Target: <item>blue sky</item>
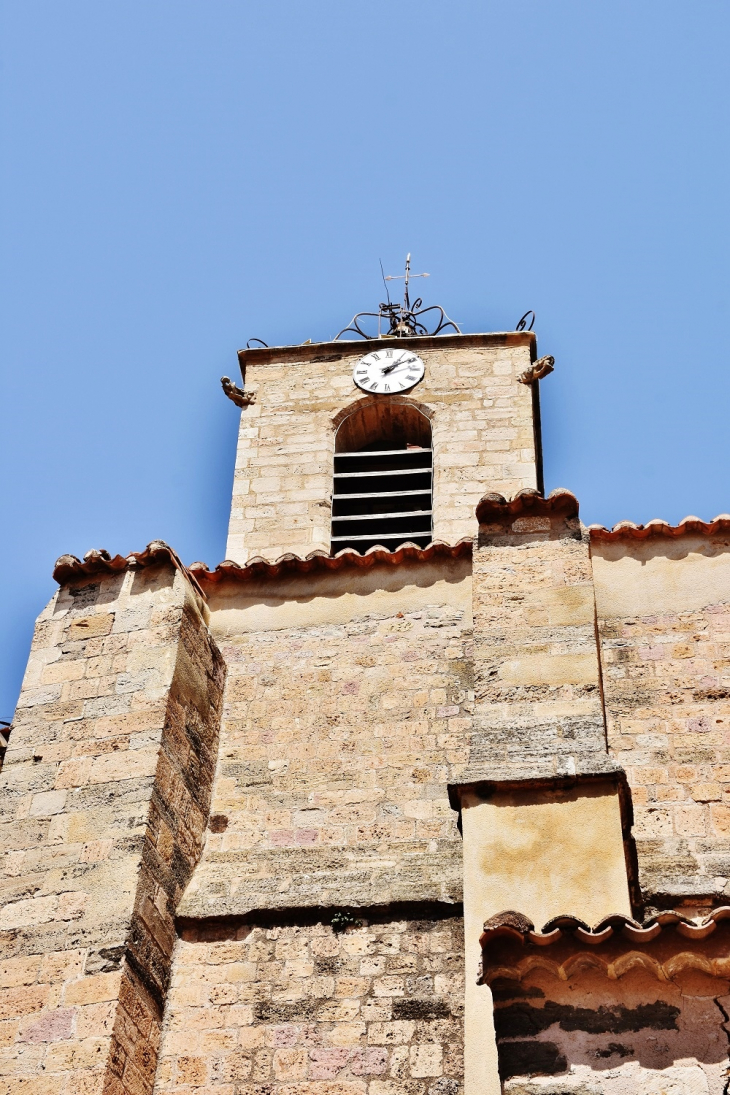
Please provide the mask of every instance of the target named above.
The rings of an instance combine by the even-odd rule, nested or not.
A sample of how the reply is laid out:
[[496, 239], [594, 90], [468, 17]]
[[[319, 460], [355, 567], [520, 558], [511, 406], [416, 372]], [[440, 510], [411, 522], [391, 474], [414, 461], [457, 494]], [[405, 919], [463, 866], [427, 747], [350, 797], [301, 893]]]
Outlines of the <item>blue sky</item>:
[[236, 376], [236, 350], [254, 335], [272, 344], [331, 338], [357, 310], [376, 305], [382, 294], [378, 261], [397, 274], [407, 251], [431, 277], [422, 287], [428, 302], [441, 302], [466, 331], [511, 329], [526, 308], [536, 310], [539, 351], [556, 356], [556, 371], [542, 385], [546, 486], [575, 490], [585, 522], [710, 517], [730, 508], [728, 487], [728, 56], [730, 9], [725, 2], [550, 0], [381, 2], [198, 0], [15, 0], [0, 6], [2, 475], [0, 719], [11, 717], [36, 615], [54, 591], [51, 568], [57, 555], [100, 547], [126, 554], [162, 537], [188, 562], [223, 558], [238, 412], [220, 391], [219, 376]]

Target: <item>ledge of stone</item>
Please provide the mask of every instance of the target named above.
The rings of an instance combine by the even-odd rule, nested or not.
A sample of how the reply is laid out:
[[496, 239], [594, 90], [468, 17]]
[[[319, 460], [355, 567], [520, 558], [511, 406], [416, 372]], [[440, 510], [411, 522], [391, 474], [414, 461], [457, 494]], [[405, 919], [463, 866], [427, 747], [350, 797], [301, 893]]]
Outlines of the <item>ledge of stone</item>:
[[218, 852], [206, 849], [175, 914], [182, 919], [203, 919], [213, 916], [247, 916], [260, 909], [313, 908], [324, 906], [366, 907], [381, 904], [420, 902], [460, 903], [463, 897], [462, 865], [458, 835], [454, 829], [454, 840], [445, 841], [439, 852], [427, 852], [424, 841], [406, 842], [362, 849], [342, 848], [276, 848]]
[[564, 789], [582, 782], [589, 782], [612, 777], [624, 778], [624, 770], [612, 757], [599, 754], [554, 756], [521, 764], [475, 765], [465, 769], [458, 783], [448, 785], [449, 802], [455, 811], [461, 810], [461, 791], [471, 790], [487, 798], [499, 790], [538, 788]]
[[261, 365], [290, 363], [297, 364], [308, 362], [339, 360], [346, 357], [360, 356], [373, 348], [410, 347], [418, 351], [444, 348], [528, 346], [531, 360], [536, 358], [536, 333], [529, 331], [511, 331], [488, 333], [468, 333], [370, 339], [333, 340], [328, 342], [297, 344], [285, 346], [255, 347], [238, 350], [238, 357], [243, 376], [247, 365]]

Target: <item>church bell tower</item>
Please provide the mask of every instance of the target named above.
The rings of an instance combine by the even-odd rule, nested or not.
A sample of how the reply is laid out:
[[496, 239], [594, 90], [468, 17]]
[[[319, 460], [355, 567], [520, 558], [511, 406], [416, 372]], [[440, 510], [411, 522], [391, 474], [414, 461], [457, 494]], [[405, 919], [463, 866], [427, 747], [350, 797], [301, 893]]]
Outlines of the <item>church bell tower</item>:
[[437, 335], [428, 333], [417, 312], [411, 312], [407, 293], [403, 306], [383, 305], [377, 318], [390, 324], [375, 340], [351, 337], [361, 332], [362, 315], [333, 342], [282, 347], [255, 347], [238, 352], [243, 388], [223, 384], [242, 407], [226, 558], [243, 565], [256, 556], [272, 560], [283, 554], [306, 556], [315, 551], [335, 555], [345, 547], [362, 553], [377, 544], [391, 551], [407, 541], [423, 548], [434, 541], [453, 544], [476, 533], [475, 507], [487, 489], [510, 497], [525, 488], [543, 490], [535, 335], [527, 329], [503, 334], [462, 334], [442, 313]]

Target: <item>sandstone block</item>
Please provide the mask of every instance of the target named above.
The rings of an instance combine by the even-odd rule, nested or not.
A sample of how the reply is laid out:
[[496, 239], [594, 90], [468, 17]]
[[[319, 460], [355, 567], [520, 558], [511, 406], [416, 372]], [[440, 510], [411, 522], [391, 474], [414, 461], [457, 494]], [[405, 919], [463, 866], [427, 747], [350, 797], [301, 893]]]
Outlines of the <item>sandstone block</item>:
[[120, 970], [111, 973], [88, 976], [67, 983], [64, 989], [63, 999], [65, 1004], [72, 1005], [94, 1004], [117, 999], [119, 993], [122, 974]]
[[443, 1065], [443, 1052], [440, 1044], [419, 1044], [410, 1046], [409, 1055], [410, 1074], [415, 1078], [424, 1077], [436, 1077], [442, 1075]]
[[34, 817], [46, 817], [60, 813], [64, 810], [66, 802], [66, 790], [54, 790], [52, 791], [44, 791], [33, 795], [29, 811], [29, 816]]
[[58, 1008], [45, 1012], [37, 1019], [23, 1028], [19, 1036], [20, 1042], [32, 1042], [36, 1043], [53, 1042], [69, 1039], [73, 1033], [76, 1011], [72, 1008]]
[[98, 613], [93, 615], [72, 620], [69, 630], [69, 641], [108, 635], [111, 631], [114, 624], [115, 617], [113, 613]]

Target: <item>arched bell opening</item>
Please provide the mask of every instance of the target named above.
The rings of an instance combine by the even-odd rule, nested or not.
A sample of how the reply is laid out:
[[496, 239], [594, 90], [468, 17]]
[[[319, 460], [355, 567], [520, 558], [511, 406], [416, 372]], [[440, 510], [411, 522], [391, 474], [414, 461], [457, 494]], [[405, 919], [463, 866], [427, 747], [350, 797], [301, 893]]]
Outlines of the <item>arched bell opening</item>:
[[332, 554], [348, 546], [362, 553], [377, 544], [393, 551], [406, 541], [425, 548], [432, 540], [432, 433], [429, 418], [413, 404], [378, 398], [360, 405], [342, 420], [336, 433], [332, 523]]

